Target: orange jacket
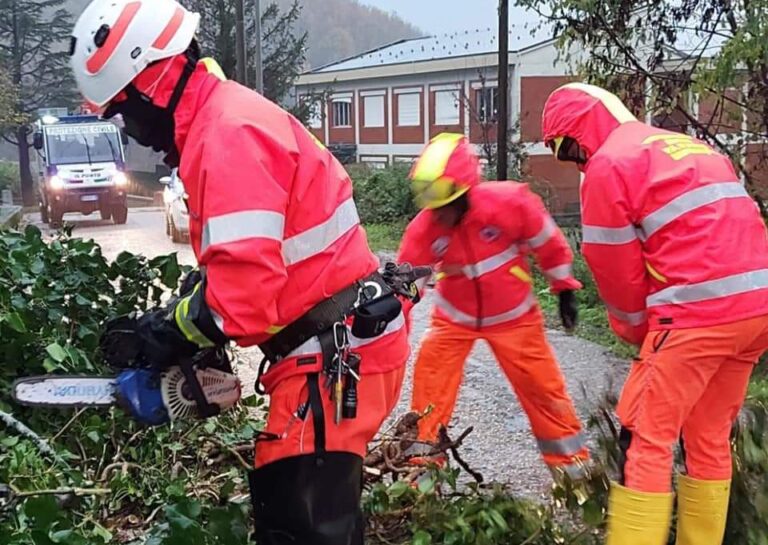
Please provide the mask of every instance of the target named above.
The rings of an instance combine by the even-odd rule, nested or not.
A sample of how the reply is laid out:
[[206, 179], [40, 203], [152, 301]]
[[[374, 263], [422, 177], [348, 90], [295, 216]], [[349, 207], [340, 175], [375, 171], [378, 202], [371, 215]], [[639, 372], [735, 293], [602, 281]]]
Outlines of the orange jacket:
[[[378, 269], [378, 261], [370, 250], [352, 198], [352, 184], [344, 168], [294, 117], [258, 94], [234, 82], [220, 81], [199, 64], [188, 84], [176, 112], [176, 141], [181, 155], [180, 174], [189, 197], [191, 243], [205, 277], [205, 301], [221, 331], [244, 347], [262, 342], [316, 305]], [[361, 352], [363, 372], [384, 372], [404, 365], [409, 353], [403, 316], [390, 323], [384, 335], [375, 339], [351, 339], [353, 348]], [[283, 361], [302, 357], [302, 363], [320, 350], [315, 337]], [[301, 366], [302, 373], [319, 369], [320, 357], [314, 365]], [[297, 367], [283, 363], [275, 368], [289, 369]]]
[[434, 314], [456, 324], [477, 329], [512, 324], [537, 309], [527, 257], [532, 252], [550, 282], [553, 292], [578, 289], [582, 286], [572, 275], [572, 253], [563, 235], [547, 212], [539, 197], [530, 191], [526, 185], [513, 182], [483, 182], [468, 191], [469, 209], [457, 228], [451, 229], [437, 224], [432, 210], [423, 210], [408, 226], [401, 244], [398, 260], [416, 265], [437, 265], [439, 270]]
[[551, 95], [544, 110], [543, 133], [546, 141], [565, 135], [575, 139], [588, 154], [581, 190], [583, 233], [582, 251], [594, 275], [600, 293], [607, 306], [612, 327], [619, 336], [632, 343], [640, 344], [648, 330], [700, 327], [736, 321], [768, 313], [768, 237], [757, 207], [744, 189], [729, 159], [692, 137], [659, 129], [636, 121], [615, 96], [579, 84], [562, 87]]

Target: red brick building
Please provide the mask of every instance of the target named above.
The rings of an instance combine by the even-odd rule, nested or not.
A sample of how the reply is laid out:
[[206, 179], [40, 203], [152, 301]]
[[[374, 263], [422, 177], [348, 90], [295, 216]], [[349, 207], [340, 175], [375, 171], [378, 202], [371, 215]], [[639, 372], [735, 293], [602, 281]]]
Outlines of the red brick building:
[[[299, 100], [311, 100], [315, 105], [315, 114], [310, 124], [314, 134], [327, 145], [355, 144], [358, 161], [382, 166], [396, 162], [412, 161], [432, 136], [442, 131], [463, 132], [477, 145], [481, 157], [495, 145], [498, 94], [497, 73], [496, 34], [491, 28], [402, 41], [356, 57], [316, 69], [301, 76], [297, 82], [296, 93]], [[529, 29], [513, 28], [510, 32], [510, 127], [520, 127], [514, 138], [525, 143], [528, 156], [524, 171], [531, 182], [545, 185], [554, 196], [550, 203], [555, 211], [578, 210], [578, 192], [579, 174], [575, 168], [556, 162], [541, 141], [540, 122], [544, 102], [551, 91], [569, 80], [567, 65], [559, 61], [553, 39], [531, 36]]]

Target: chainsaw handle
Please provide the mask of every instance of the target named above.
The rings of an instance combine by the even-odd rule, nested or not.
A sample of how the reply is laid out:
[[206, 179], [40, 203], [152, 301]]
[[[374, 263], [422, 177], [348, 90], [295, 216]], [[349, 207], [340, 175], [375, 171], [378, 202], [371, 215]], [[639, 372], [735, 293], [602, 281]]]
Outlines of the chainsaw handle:
[[219, 405], [208, 403], [201, 384], [198, 379], [194, 362], [190, 360], [185, 360], [180, 365], [181, 370], [186, 379], [187, 385], [190, 389], [190, 392], [197, 405], [199, 413], [202, 418], [207, 418], [215, 416], [220, 413]]

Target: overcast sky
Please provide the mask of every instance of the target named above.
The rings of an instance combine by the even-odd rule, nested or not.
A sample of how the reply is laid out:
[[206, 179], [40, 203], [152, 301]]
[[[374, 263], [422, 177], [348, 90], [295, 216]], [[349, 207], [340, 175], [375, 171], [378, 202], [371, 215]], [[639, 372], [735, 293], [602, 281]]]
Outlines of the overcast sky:
[[[498, 0], [358, 0], [364, 4], [375, 6], [388, 12], [394, 12], [404, 19], [431, 34], [437, 34], [450, 31], [492, 27], [497, 28], [497, 14]], [[536, 17], [518, 8], [510, 6], [510, 21], [515, 24], [536, 21]]]

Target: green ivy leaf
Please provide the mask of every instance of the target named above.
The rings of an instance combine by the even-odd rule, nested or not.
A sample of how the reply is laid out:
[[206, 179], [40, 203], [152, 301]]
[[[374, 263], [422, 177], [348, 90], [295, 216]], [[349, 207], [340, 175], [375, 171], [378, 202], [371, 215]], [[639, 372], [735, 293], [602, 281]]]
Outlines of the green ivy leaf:
[[435, 484], [435, 479], [432, 475], [428, 478], [425, 478], [420, 480], [418, 484], [418, 489], [421, 494], [426, 494], [430, 493], [434, 490]]
[[94, 522], [93, 531], [93, 535], [100, 538], [104, 540], [104, 543], [110, 543], [112, 540], [112, 532], [111, 532], [105, 528], [100, 524]]
[[73, 532], [70, 528], [65, 530], [53, 531], [49, 532], [49, 539], [54, 543], [69, 543], [71, 537], [72, 537]]
[[63, 347], [57, 343], [51, 343], [46, 347], [46, 351], [53, 360], [58, 363], [65, 361], [67, 353]]
[[49, 357], [46, 357], [43, 362], [43, 367], [46, 371], [50, 373], [60, 368], [60, 367], [54, 360]]
[[503, 531], [508, 531], [509, 527], [506, 521], [500, 512], [495, 509], [491, 508], [487, 511], [490, 517], [497, 527]]
[[12, 329], [20, 333], [24, 333], [28, 331], [23, 320], [19, 314], [14, 312], [1, 317], [0, 316], [0, 321], [7, 323]]
[[418, 530], [418, 531], [414, 533], [412, 543], [414, 545], [430, 545], [432, 542], [432, 538], [430, 534], [422, 530]]
[[14, 435], [13, 436], [9, 436], [4, 438], [0, 441], [0, 445], [2, 445], [9, 448], [13, 447], [19, 443], [19, 437]]
[[390, 497], [394, 498], [398, 498], [402, 496], [409, 490], [410, 486], [407, 482], [403, 481], [397, 481], [388, 489], [388, 493]]

